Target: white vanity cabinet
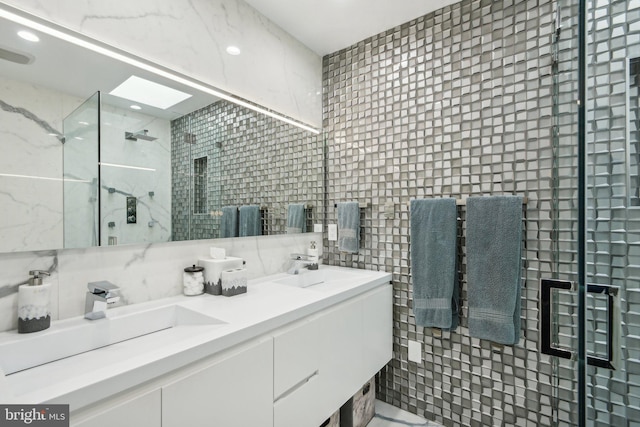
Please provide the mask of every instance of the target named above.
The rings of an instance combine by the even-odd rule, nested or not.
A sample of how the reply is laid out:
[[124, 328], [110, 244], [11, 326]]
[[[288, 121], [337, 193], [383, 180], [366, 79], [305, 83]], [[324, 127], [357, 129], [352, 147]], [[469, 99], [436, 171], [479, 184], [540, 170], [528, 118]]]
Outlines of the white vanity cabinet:
[[158, 427], [162, 427], [161, 412], [161, 389], [152, 389], [154, 390], [137, 393], [136, 396], [124, 395], [110, 401], [105, 405], [97, 405], [104, 407], [92, 408], [91, 412], [79, 417], [72, 414], [70, 425], [74, 427], [127, 427], [131, 426]]
[[273, 349], [272, 340], [266, 339], [258, 344], [215, 360], [209, 365], [167, 384], [162, 386], [162, 427], [201, 427], [210, 426], [243, 427], [250, 426], [271, 427], [273, 423]]
[[91, 406], [72, 412], [71, 425], [77, 427], [126, 426], [159, 427], [198, 427], [202, 426], [247, 427], [318, 427], [353, 395], [392, 358], [392, 286], [382, 285], [283, 326], [277, 328], [182, 368], [162, 375], [137, 387], [131, 388]]
[[383, 286], [291, 325], [274, 335], [274, 427], [317, 427], [339, 408], [384, 366], [392, 358], [392, 286]]

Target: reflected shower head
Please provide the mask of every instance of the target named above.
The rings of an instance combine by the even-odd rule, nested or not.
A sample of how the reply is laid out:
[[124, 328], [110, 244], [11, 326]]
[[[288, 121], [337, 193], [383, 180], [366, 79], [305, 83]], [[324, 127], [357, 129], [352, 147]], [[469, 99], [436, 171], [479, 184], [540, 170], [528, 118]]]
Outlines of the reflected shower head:
[[125, 139], [129, 140], [136, 141], [140, 139], [147, 141], [153, 141], [157, 139], [156, 137], [151, 137], [153, 136], [148, 135], [148, 129], [147, 131], [146, 129], [138, 132], [125, 132]]

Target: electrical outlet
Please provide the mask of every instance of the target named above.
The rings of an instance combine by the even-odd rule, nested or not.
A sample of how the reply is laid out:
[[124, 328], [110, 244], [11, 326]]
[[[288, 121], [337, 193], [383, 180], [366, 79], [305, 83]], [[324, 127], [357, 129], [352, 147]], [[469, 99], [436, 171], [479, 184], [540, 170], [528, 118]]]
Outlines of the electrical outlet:
[[422, 363], [422, 345], [420, 342], [408, 340], [408, 360], [411, 362]]

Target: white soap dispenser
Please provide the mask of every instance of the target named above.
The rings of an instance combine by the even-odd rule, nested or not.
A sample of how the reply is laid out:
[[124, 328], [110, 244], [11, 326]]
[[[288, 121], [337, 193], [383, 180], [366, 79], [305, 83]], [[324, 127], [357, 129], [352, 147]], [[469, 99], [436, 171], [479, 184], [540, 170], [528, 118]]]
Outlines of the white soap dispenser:
[[310, 246], [307, 251], [308, 259], [309, 261], [313, 262], [318, 263], [319, 259], [319, 250], [316, 245], [316, 241], [311, 241]]
[[29, 272], [30, 278], [27, 284], [19, 286], [18, 293], [18, 333], [29, 333], [44, 330], [50, 327], [51, 318], [50, 305], [51, 282], [43, 282], [41, 275], [50, 275], [47, 271], [34, 270]]

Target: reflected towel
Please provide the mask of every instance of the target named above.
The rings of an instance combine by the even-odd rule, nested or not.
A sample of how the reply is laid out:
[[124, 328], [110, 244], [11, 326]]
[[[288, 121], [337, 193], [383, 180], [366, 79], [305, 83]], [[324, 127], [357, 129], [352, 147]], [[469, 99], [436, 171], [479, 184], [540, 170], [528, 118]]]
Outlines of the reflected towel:
[[358, 253], [360, 237], [360, 210], [358, 202], [343, 202], [337, 204], [338, 228], [338, 245], [339, 251], [350, 253]]
[[238, 237], [238, 206], [227, 206], [222, 208], [221, 229], [220, 236], [221, 238], [234, 237]]
[[520, 316], [522, 213], [523, 198], [518, 196], [496, 196], [492, 197], [475, 197], [467, 199], [467, 229], [466, 240], [469, 317], [468, 321], [469, 331], [471, 336], [509, 345], [517, 344], [520, 336]]
[[451, 198], [431, 199], [412, 200], [410, 204], [411, 274], [413, 286], [413, 310], [416, 320], [416, 325], [426, 327], [433, 327], [445, 329], [455, 329], [458, 324], [458, 290], [456, 272], [457, 215], [456, 200]]
[[239, 237], [252, 236], [257, 236], [262, 234], [262, 229], [260, 207], [256, 205], [249, 205], [239, 207]]
[[305, 215], [305, 204], [289, 204], [287, 208], [287, 218], [286, 233], [289, 234], [302, 233], [306, 232]]

